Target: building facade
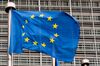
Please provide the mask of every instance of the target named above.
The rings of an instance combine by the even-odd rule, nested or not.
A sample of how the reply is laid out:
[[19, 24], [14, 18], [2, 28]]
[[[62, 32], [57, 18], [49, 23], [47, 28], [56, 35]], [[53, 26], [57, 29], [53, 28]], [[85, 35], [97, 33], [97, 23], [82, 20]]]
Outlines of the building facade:
[[[41, 0], [40, 3], [40, 10], [47, 10], [51, 11], [52, 10], [56, 10], [63, 11], [70, 14], [77, 19], [80, 25], [80, 38], [79, 42], [78, 47], [74, 61], [75, 62], [69, 63], [65, 63], [61, 61], [58, 62], [60, 62], [60, 66], [81, 66], [81, 61], [86, 58], [87, 60], [88, 58], [90, 62], [90, 66], [100, 66], [100, 0]], [[8, 66], [8, 51], [7, 53], [8, 45], [8, 15], [5, 11], [5, 7], [8, 1], [8, 0], [0, 0], [0, 66]], [[13, 62], [13, 66], [52, 66], [52, 58], [49, 56], [44, 54], [38, 53], [34, 51], [30, 51], [25, 49], [25, 52], [21, 54], [17, 55], [13, 55], [13, 59], [12, 57]], [[39, 0], [10, 0], [16, 4], [16, 9], [19, 10], [29, 10], [27, 11], [33, 10], [38, 11], [39, 9]]]

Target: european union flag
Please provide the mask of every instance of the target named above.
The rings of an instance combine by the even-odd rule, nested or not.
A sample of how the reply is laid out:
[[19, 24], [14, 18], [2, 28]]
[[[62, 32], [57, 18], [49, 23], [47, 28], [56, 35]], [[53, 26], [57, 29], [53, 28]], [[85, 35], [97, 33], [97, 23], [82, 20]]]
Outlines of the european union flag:
[[30, 50], [44, 53], [49, 55], [59, 60], [61, 60], [67, 62], [72, 62], [75, 55], [75, 53], [77, 48], [79, 37], [80, 30], [78, 22], [73, 18], [71, 16], [64, 12], [54, 11], [39, 11], [41, 12], [33, 11], [22, 11], [12, 10], [11, 20], [10, 43], [9, 52], [10, 54], [15, 53], [22, 53], [23, 51], [23, 49], [27, 49]]

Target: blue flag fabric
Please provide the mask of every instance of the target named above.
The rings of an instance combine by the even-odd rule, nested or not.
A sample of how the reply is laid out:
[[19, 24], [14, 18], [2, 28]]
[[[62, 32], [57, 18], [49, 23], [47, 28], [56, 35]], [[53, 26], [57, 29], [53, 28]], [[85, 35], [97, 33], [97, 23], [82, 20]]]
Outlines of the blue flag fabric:
[[10, 43], [9, 52], [10, 54], [15, 53], [22, 53], [23, 51], [23, 49], [27, 49], [30, 50], [44, 53], [49, 55], [59, 60], [61, 60], [67, 62], [72, 62], [75, 55], [76, 50], [77, 48], [80, 32], [80, 28], [78, 22], [72, 17], [68, 14], [64, 12], [54, 11], [39, 11], [41, 12], [33, 11], [22, 11], [12, 10], [11, 24], [10, 35]]
[[58, 59], [56, 59], [55, 62], [55, 66], [61, 66], [58, 64], [60, 64]]

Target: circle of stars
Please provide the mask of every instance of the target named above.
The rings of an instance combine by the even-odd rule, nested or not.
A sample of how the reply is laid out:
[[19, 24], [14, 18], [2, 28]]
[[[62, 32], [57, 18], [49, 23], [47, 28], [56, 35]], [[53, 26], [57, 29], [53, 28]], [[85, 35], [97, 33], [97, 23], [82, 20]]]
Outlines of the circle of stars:
[[[52, 44], [55, 42], [55, 38], [59, 37], [59, 34], [58, 33], [55, 33], [53, 34], [53, 37], [51, 37], [49, 38], [49, 41]], [[58, 24], [56, 23], [53, 24], [51, 27], [55, 30], [58, 28]], [[52, 22], [53, 21], [53, 17], [52, 16], [49, 16], [47, 17], [47, 21]], [[28, 43], [30, 41], [30, 38], [29, 37], [26, 37], [24, 38], [24, 42], [27, 42]], [[32, 42], [34, 46], [37, 46], [39, 44], [38, 41], [36, 41], [35, 40]], [[47, 45], [45, 42], [41, 43], [41, 46], [45, 48]], [[39, 15], [40, 18], [43, 18], [45, 15], [43, 13]], [[35, 15], [33, 14], [30, 16], [31, 19], [35, 19]], [[27, 19], [23, 21], [25, 22], [25, 24], [28, 24], [30, 22]], [[27, 34], [24, 32], [22, 33], [22, 37], [24, 37]], [[24, 25], [22, 25], [22, 29], [25, 29], [25, 26]], [[54, 38], [54, 37], [56, 37]]]

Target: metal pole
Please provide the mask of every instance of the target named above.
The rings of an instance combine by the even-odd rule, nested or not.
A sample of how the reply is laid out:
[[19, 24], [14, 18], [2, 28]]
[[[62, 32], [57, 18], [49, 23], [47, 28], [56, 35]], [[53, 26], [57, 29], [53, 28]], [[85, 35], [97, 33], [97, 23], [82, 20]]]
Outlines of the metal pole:
[[13, 58], [12, 55], [9, 54], [9, 50], [10, 42], [10, 32], [11, 26], [10, 28], [11, 24], [11, 10], [14, 9], [15, 9], [15, 3], [11, 2], [8, 1], [10, 0], [8, 0], [7, 7], [6, 5], [5, 12], [10, 14], [8, 14], [8, 66], [13, 66], [13, 60], [12, 62]]
[[57, 59], [53, 58], [52, 57], [52, 62], [53, 62], [52, 66], [55, 66], [55, 60]]
[[[11, 22], [11, 10], [9, 10], [8, 21], [8, 35], [9, 33], [8, 38], [8, 50], [9, 52], [10, 40], [10, 32], [11, 26], [10, 28]], [[9, 60], [8, 61], [9, 65], [7, 66], [13, 66], [12, 56], [11, 55], [10, 56], [8, 52], [8, 54]]]
[[38, 0], [39, 11], [41, 11], [41, 7], [40, 0]]
[[72, 17], [72, 11], [71, 0], [69, 0], [70, 10], [70, 14]]

